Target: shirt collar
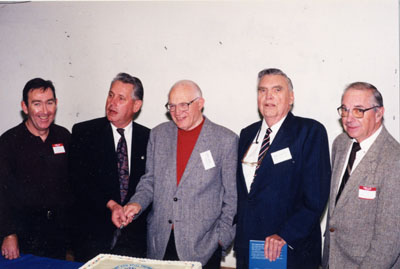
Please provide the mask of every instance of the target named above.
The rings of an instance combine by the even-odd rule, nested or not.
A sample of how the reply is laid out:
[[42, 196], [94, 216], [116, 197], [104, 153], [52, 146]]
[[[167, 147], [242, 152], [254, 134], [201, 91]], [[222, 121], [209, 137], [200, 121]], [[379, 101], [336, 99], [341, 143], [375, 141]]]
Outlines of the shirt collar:
[[[124, 133], [125, 134], [130, 133], [132, 129], [132, 120], [128, 125], [123, 128], [125, 130]], [[110, 122], [111, 128], [112, 126], [113, 133], [118, 133], [117, 130], [118, 128], [115, 126]]]
[[270, 135], [271, 144], [274, 137], [275, 137], [285, 119], [286, 119], [287, 115], [284, 117], [276, 123], [273, 126], [269, 127], [266, 122], [264, 118], [262, 121], [261, 130], [260, 129], [260, 134], [262, 138], [261, 138], [262, 140], [266, 132], [267, 128], [270, 128], [272, 131]]
[[[380, 133], [382, 130], [382, 124], [378, 129], [377, 131], [360, 143], [361, 150], [365, 152], [368, 151], [371, 146], [375, 141], [377, 137]], [[357, 142], [354, 138], [353, 141], [353, 142]]]

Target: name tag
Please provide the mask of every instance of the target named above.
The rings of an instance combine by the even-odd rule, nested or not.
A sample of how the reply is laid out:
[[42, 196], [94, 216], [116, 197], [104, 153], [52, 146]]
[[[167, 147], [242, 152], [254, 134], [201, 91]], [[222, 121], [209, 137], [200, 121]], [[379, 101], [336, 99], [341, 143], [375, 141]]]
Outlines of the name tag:
[[65, 149], [62, 143], [58, 143], [60, 144], [53, 144], [52, 146], [54, 154], [61, 154], [65, 153]]
[[376, 198], [376, 188], [372, 187], [363, 186], [359, 186], [359, 198], [361, 199], [372, 200]]
[[206, 170], [210, 169], [216, 166], [215, 165], [215, 164], [211, 153], [209, 149], [208, 151], [207, 151], [200, 153], [200, 154], [205, 171]]
[[289, 148], [287, 146], [287, 148], [271, 153], [271, 156], [274, 164], [277, 164], [287, 160], [293, 159], [292, 158]]

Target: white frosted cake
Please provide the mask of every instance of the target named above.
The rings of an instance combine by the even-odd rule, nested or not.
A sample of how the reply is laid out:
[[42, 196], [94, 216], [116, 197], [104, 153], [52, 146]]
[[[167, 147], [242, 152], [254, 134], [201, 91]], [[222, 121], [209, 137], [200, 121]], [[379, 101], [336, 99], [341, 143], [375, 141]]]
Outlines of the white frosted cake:
[[114, 255], [110, 254], [99, 254], [94, 258], [89, 261], [83, 265], [80, 269], [201, 269], [202, 267], [200, 262], [176, 261], [165, 261], [155, 260]]

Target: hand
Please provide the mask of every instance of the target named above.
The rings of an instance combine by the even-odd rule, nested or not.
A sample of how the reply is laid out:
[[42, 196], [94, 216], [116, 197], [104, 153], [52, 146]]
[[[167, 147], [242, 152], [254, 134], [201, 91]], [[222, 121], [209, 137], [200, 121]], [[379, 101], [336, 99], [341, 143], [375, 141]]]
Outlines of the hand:
[[114, 225], [118, 228], [120, 228], [121, 226], [125, 226], [129, 223], [127, 223], [127, 219], [124, 212], [123, 207], [119, 204], [112, 200], [110, 200], [107, 204], [107, 208], [109, 208], [110, 209], [112, 214], [111, 218]]
[[1, 249], [2, 253], [2, 254], [6, 259], [10, 260], [15, 259], [20, 257], [18, 242], [18, 239], [16, 234], [12, 234], [5, 237], [4, 237]]
[[124, 208], [125, 215], [127, 219], [128, 224], [132, 222], [133, 218], [141, 211], [141, 207], [140, 204], [136, 203], [132, 203], [125, 205]]
[[265, 257], [271, 261], [275, 261], [280, 255], [282, 247], [287, 243], [279, 236], [280, 235], [275, 234], [265, 238], [265, 244], [264, 251]]

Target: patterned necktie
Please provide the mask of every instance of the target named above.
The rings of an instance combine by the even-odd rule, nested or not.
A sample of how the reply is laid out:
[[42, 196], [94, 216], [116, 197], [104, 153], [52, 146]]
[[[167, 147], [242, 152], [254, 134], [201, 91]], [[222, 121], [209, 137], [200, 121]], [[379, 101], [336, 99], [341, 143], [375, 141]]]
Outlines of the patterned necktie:
[[266, 133], [262, 142], [262, 144], [259, 152], [257, 165], [256, 168], [256, 172], [257, 170], [261, 164], [262, 161], [265, 156], [268, 149], [270, 145], [270, 134], [272, 131], [269, 127], [266, 131]]
[[124, 135], [124, 129], [120, 128], [116, 129], [121, 136], [118, 143], [117, 147], [118, 169], [119, 177], [120, 189], [121, 203], [123, 203], [126, 197], [128, 192], [129, 178], [129, 170], [128, 159], [127, 144]]
[[340, 196], [349, 178], [355, 159], [357, 151], [359, 151], [361, 148], [359, 143], [355, 142], [354, 142], [352, 146], [351, 152], [350, 155], [346, 169], [342, 179], [341, 186], [340, 184], [339, 190], [336, 197], [336, 202], [334, 203], [337, 203]]

